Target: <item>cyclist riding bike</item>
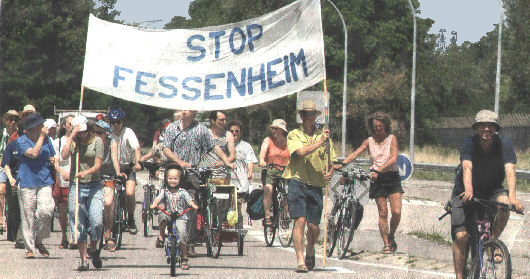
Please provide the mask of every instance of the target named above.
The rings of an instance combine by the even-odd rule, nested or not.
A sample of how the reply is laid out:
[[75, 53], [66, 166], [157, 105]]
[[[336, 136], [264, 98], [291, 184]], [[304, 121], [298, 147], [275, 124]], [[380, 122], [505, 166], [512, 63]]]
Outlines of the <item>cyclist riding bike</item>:
[[[465, 139], [461, 145], [460, 159], [462, 168], [455, 179], [455, 186], [452, 195], [451, 233], [454, 242], [453, 247], [453, 254], [454, 266], [457, 279], [463, 278], [463, 270], [466, 247], [469, 235], [475, 225], [473, 221], [473, 209], [466, 204], [474, 197], [492, 200], [512, 205], [519, 211], [523, 211], [523, 205], [516, 197], [516, 185], [515, 166], [517, 159], [511, 141], [497, 133], [501, 128], [497, 121], [499, 117], [493, 111], [483, 110], [477, 113], [472, 127], [477, 133]], [[493, 239], [499, 238], [505, 227], [509, 218], [509, 210], [499, 207], [494, 223], [492, 234]], [[496, 255], [495, 262], [503, 262], [502, 254]], [[506, 177], [507, 190], [501, 186]]]
[[[140, 146], [137, 138], [133, 130], [125, 126], [126, 113], [120, 108], [112, 108], [107, 115], [112, 128], [111, 141], [111, 156], [114, 168], [118, 176], [122, 176], [127, 178], [126, 185], [127, 208], [128, 216], [128, 229], [131, 234], [137, 234], [137, 229], [134, 218], [135, 200], [136, 172], [141, 169], [139, 162], [141, 154], [140, 153]], [[131, 164], [131, 163], [135, 164], [131, 171], [124, 172], [124, 166]]]
[[288, 132], [286, 122], [282, 119], [275, 119], [270, 126], [271, 135], [263, 140], [259, 157], [259, 164], [262, 168], [272, 164], [274, 167], [267, 171], [266, 179], [262, 177], [264, 187], [263, 200], [265, 223], [268, 226], [272, 226], [271, 213], [272, 200], [273, 184], [276, 179], [281, 179], [284, 168], [281, 166], [286, 166], [289, 160], [290, 155], [287, 146], [287, 134]]
[[[176, 163], [184, 169], [190, 168], [193, 166], [198, 166], [203, 155], [212, 150], [219, 156], [224, 164], [228, 165], [232, 168], [234, 168], [233, 164], [229, 162], [227, 157], [219, 146], [216, 145], [214, 140], [205, 125], [195, 120], [195, 116], [197, 115], [197, 111], [191, 110], [183, 110], [181, 119], [169, 125], [166, 130], [166, 136], [163, 146], [163, 151], [168, 160]], [[185, 176], [182, 188], [186, 190], [197, 204], [198, 202], [199, 177], [193, 173]], [[196, 240], [197, 222], [196, 215], [192, 212], [190, 217], [191, 223], [191, 229], [188, 243], [192, 243]], [[192, 246], [188, 246], [188, 256], [191, 257], [195, 256], [195, 252]]]

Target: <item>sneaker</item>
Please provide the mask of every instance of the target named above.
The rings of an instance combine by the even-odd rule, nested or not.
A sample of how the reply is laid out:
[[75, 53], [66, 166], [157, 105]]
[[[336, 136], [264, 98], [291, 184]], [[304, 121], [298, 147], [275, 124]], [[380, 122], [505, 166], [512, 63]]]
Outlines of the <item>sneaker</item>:
[[90, 252], [92, 259], [93, 266], [98, 269], [102, 267], [102, 261], [100, 257], [100, 251], [96, 250], [97, 251], [92, 251]]
[[133, 235], [137, 234], [137, 227], [136, 227], [134, 219], [132, 219], [128, 221], [128, 225], [129, 233]]
[[80, 260], [79, 265], [77, 269], [79, 271], [85, 271], [89, 270], [89, 266], [88, 262], [87, 262], [84, 260]]

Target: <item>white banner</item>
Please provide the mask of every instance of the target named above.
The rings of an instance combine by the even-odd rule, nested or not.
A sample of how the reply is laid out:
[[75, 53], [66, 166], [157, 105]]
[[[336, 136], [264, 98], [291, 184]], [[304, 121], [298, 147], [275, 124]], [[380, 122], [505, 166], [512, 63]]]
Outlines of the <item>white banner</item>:
[[153, 106], [172, 109], [209, 110], [243, 107], [270, 101], [302, 90], [317, 83], [325, 78], [325, 64], [320, 5], [320, 0], [299, 0], [281, 9], [258, 18], [232, 24], [195, 29], [163, 30], [149, 30], [102, 21], [91, 14], [89, 21], [83, 79], [83, 85], [88, 88], [126, 100]]

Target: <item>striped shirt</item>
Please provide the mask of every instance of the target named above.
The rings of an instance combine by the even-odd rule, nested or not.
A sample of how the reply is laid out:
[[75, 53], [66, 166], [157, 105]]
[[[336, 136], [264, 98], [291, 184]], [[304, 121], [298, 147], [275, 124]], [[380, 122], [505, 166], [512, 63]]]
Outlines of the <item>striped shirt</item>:
[[187, 129], [183, 129], [182, 120], [171, 123], [166, 129], [165, 138], [163, 145], [165, 148], [169, 148], [178, 158], [195, 166], [198, 166], [202, 155], [210, 151], [216, 145], [213, 138], [204, 124], [194, 121]]

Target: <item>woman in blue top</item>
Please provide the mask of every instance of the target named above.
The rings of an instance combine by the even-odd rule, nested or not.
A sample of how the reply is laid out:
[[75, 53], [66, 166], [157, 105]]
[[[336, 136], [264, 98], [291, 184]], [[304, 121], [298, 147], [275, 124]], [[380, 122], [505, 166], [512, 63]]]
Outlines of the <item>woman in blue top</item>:
[[55, 151], [51, 140], [47, 135], [47, 128], [43, 126], [44, 118], [38, 113], [34, 113], [27, 116], [24, 121], [24, 125], [26, 134], [17, 139], [17, 148], [20, 155], [20, 162], [17, 177], [17, 183], [12, 187], [18, 187], [18, 196], [21, 210], [22, 226], [22, 232], [25, 242], [26, 258], [34, 258], [34, 252], [36, 248], [43, 257], [49, 257], [49, 253], [42, 243], [42, 240], [50, 236], [50, 231], [51, 219], [55, 205], [52, 196], [52, 186], [54, 182], [51, 175], [50, 166], [54, 159]]

